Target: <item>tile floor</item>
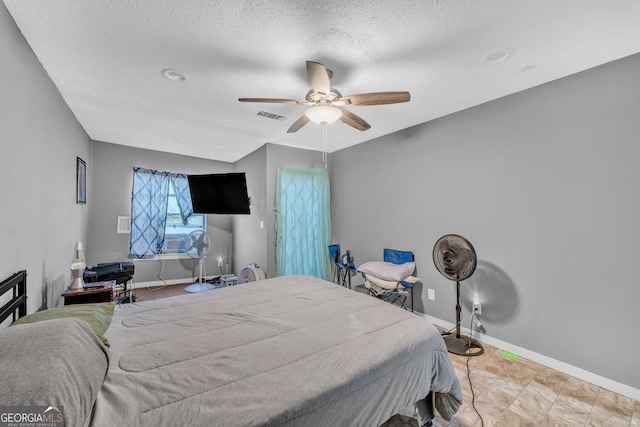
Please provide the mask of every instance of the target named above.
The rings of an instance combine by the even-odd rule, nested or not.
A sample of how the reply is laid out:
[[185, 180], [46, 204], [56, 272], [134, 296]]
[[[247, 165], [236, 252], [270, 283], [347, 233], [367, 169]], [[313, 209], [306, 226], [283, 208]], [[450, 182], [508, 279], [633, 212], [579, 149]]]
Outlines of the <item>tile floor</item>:
[[[617, 394], [523, 358], [515, 359], [503, 357], [502, 350], [485, 344], [485, 353], [469, 359], [470, 372], [476, 399], [476, 407], [484, 420], [484, 427], [500, 426], [511, 427], [525, 426], [556, 427], [575, 426], [598, 427], [640, 427], [640, 402]], [[433, 426], [468, 427], [482, 427], [482, 422], [471, 405], [472, 396], [467, 374], [467, 357], [450, 354], [463, 391], [464, 402], [454, 419], [450, 423], [437, 416]], [[161, 298], [184, 293], [184, 284], [150, 289], [144, 288], [136, 289], [138, 301]], [[419, 423], [415, 419], [396, 415], [380, 427], [416, 427]]]
[[[485, 344], [484, 354], [470, 358], [469, 363], [475, 398], [475, 406], [483, 418], [485, 427], [496, 426], [535, 426], [640, 427], [640, 402], [607, 390], [523, 358], [516, 359], [504, 358], [502, 350]], [[472, 400], [471, 390], [467, 376], [466, 356], [450, 355], [463, 391], [464, 402], [455, 419], [448, 422], [437, 416], [434, 422], [434, 426], [460, 427], [465, 426], [481, 427], [482, 423], [471, 404]], [[417, 421], [403, 416], [395, 416], [382, 426], [387, 427], [418, 427]]]

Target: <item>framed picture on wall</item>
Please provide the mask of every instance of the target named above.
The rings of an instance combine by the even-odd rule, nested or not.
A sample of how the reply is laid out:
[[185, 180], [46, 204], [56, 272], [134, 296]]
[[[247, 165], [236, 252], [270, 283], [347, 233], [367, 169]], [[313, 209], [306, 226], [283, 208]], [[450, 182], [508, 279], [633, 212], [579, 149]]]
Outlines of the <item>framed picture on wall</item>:
[[76, 202], [79, 204], [86, 204], [86, 163], [81, 158], [77, 157], [76, 168], [77, 181], [76, 190]]

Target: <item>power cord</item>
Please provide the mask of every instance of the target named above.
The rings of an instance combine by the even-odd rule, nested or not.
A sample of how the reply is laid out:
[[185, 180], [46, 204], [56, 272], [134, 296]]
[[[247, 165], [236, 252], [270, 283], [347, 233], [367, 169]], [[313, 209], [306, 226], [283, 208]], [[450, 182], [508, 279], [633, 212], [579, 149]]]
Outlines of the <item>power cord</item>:
[[[467, 376], [469, 384], [471, 389], [472, 397], [472, 406], [476, 413], [479, 417], [481, 421], [481, 426], [484, 427], [484, 421], [478, 410], [475, 405], [475, 395], [471, 378], [470, 373], [470, 367], [469, 363], [471, 358], [471, 353], [469, 353], [467, 357], [466, 365], [467, 369]], [[470, 328], [470, 339], [473, 332], [473, 322], [475, 317], [477, 320], [477, 310], [474, 310], [471, 317]]]
[[[441, 331], [441, 336], [450, 335], [457, 329], [457, 323], [456, 325], [448, 330], [445, 330]], [[460, 324], [461, 324], [464, 317], [463, 313], [461, 311], [460, 316]]]
[[151, 291], [156, 291], [164, 288], [168, 285], [165, 279], [161, 277], [162, 272], [164, 268], [164, 262], [162, 258], [159, 258], [159, 259], [161, 266], [160, 271], [157, 276], [157, 278], [163, 282], [163, 285], [155, 286], [157, 287], [146, 286], [146, 290], [147, 289]]

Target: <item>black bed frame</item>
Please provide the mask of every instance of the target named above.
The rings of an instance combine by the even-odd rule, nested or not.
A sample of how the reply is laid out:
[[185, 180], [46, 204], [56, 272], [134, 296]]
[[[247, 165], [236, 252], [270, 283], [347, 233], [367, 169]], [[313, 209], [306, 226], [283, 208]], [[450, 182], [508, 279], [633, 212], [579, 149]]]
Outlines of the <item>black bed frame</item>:
[[[27, 283], [26, 279], [27, 275], [26, 270], [21, 270], [0, 283], [0, 296], [11, 290], [13, 291], [12, 299], [0, 308], [0, 324], [11, 315], [13, 316], [13, 321], [21, 317], [26, 316], [27, 312], [27, 304], [26, 306], [27, 297], [26, 293], [27, 287]], [[18, 316], [16, 318], [16, 311]]]

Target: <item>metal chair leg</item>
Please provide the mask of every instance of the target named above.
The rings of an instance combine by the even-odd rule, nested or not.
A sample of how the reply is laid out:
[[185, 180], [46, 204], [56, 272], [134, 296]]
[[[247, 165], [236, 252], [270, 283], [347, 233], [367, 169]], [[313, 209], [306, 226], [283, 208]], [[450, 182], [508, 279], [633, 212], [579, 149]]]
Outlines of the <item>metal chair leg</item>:
[[411, 311], [413, 314], [414, 310], [414, 299], [413, 288], [412, 286], [410, 290], [411, 298]]

